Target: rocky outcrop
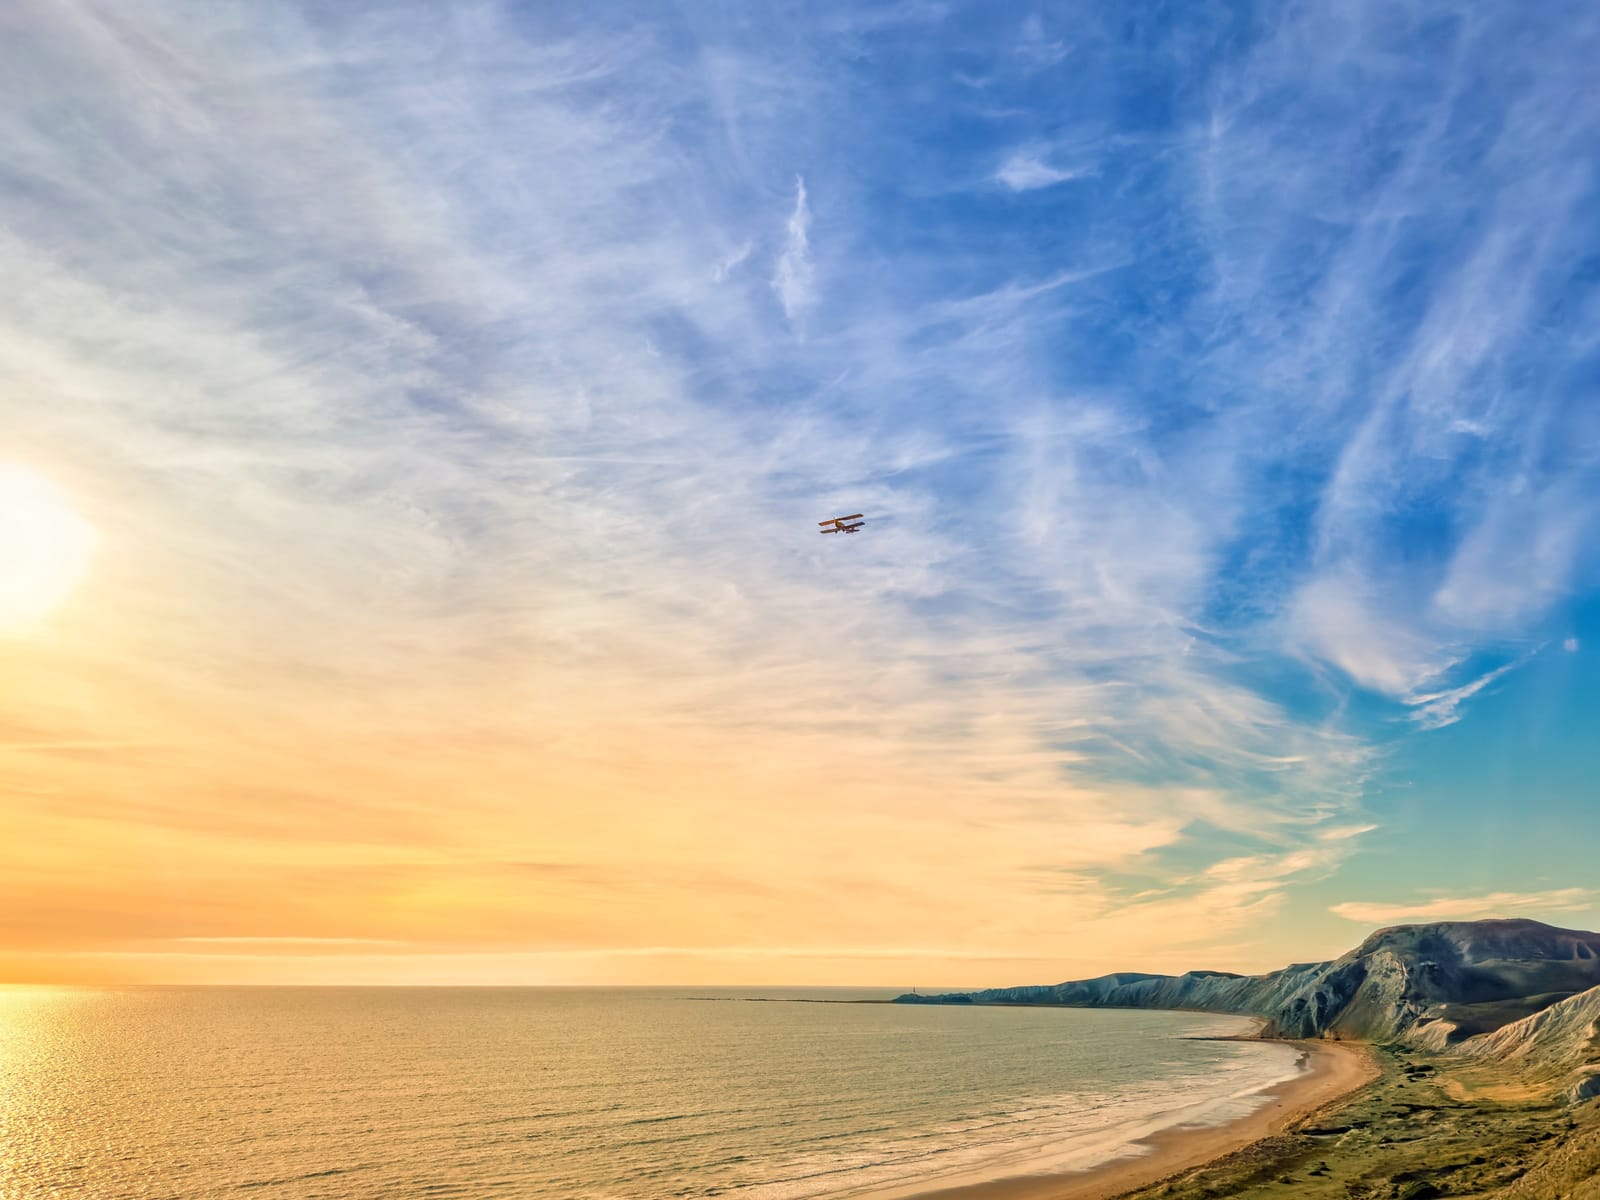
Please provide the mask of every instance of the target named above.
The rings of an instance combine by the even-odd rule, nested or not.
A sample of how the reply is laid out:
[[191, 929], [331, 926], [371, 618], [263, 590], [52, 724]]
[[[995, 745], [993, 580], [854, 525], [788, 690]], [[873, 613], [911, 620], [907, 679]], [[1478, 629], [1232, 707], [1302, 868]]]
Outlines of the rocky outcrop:
[[1464, 1056], [1515, 1064], [1533, 1075], [1562, 1079], [1562, 1090], [1570, 1101], [1579, 1102], [1600, 1095], [1600, 987], [1595, 987], [1557, 1002], [1529, 1016], [1462, 1042], [1457, 1049]]
[[1184, 1009], [1252, 1015], [1264, 1019], [1263, 1036], [1346, 1038], [1444, 1048], [1528, 1017], [1600, 984], [1600, 934], [1560, 929], [1529, 920], [1497, 920], [1402, 926], [1379, 930], [1350, 952], [1331, 962], [1296, 964], [1265, 975], [1249, 976], [1199, 970], [1176, 976], [1125, 973], [1053, 985], [996, 989], [938, 996], [901, 996], [901, 1003], [1048, 1004], [1069, 1006]]

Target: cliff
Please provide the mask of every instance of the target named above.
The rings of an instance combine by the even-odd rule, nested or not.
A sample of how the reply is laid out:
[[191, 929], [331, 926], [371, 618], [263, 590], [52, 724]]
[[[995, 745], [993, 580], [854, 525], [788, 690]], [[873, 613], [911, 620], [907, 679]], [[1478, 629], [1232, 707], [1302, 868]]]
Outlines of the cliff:
[[1262, 1036], [1350, 1038], [1384, 1043], [1401, 1042], [1441, 1051], [1478, 1035], [1503, 1028], [1600, 985], [1600, 934], [1561, 929], [1530, 920], [1492, 920], [1400, 926], [1380, 930], [1340, 958], [1327, 962], [1292, 965], [1264, 975], [1248, 976], [1199, 970], [1176, 976], [1124, 973], [1052, 985], [992, 989], [970, 993], [898, 997], [900, 1003], [1042, 1004], [1067, 1006], [1184, 1009], [1258, 1016], [1267, 1022]]
[[1563, 1079], [1565, 1095], [1575, 1102], [1600, 1095], [1600, 986], [1559, 1001], [1529, 1016], [1464, 1041], [1458, 1049], [1465, 1056], [1515, 1064], [1531, 1074]]

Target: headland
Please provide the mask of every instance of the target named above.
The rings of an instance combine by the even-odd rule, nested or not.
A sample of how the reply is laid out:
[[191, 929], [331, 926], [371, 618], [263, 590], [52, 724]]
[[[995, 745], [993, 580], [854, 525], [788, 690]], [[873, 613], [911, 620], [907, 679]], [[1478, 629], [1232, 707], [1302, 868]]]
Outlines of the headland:
[[1086, 1171], [967, 1181], [899, 1196], [919, 1200], [1209, 1200], [1226, 1196], [1258, 1200], [1420, 1200], [1455, 1195], [1512, 1200], [1600, 1200], [1600, 934], [1559, 929], [1532, 921], [1506, 920], [1403, 926], [1380, 930], [1336, 961], [1298, 964], [1259, 977], [1204, 970], [1173, 976], [1127, 973], [1059, 984], [936, 996], [901, 996], [902, 1003], [1174, 1008], [1255, 1015], [1262, 1036], [1306, 1046], [1305, 1072], [1270, 1090], [1270, 1101], [1247, 1117], [1215, 1127], [1177, 1127], [1139, 1142], [1142, 1152]]

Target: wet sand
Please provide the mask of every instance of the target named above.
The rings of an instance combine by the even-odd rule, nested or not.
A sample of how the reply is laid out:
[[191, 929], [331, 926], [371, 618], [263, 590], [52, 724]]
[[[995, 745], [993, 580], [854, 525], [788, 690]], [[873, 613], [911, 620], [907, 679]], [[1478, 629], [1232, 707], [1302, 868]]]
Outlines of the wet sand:
[[1376, 1079], [1380, 1071], [1371, 1053], [1361, 1046], [1338, 1042], [1305, 1041], [1289, 1043], [1303, 1048], [1309, 1056], [1302, 1074], [1264, 1091], [1270, 1101], [1244, 1118], [1218, 1126], [1180, 1127], [1158, 1133], [1135, 1144], [1148, 1149], [1136, 1157], [1120, 1158], [1082, 1172], [1030, 1175], [942, 1186], [934, 1190], [904, 1194], [904, 1200], [1107, 1200], [1209, 1162], [1285, 1130], [1290, 1125]]

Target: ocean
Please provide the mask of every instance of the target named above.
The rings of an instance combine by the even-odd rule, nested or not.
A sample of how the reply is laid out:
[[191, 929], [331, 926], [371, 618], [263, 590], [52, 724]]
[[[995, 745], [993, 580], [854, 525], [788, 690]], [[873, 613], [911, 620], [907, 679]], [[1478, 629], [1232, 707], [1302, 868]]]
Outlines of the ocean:
[[1247, 1030], [1247, 1020], [1188, 1013], [786, 1002], [885, 999], [891, 992], [750, 989], [157, 988], [0, 990], [0, 1195], [8, 1198], [278, 1198], [516, 1197], [520, 1200], [649, 1200], [711, 1196], [742, 1200], [876, 1200], [978, 1171], [998, 1175], [1080, 1167], [1130, 1152], [1130, 1140], [1159, 1128], [1232, 1119], [1262, 1102], [1251, 1094], [1295, 1074], [1296, 1050], [1281, 1044], [1190, 1039]]

